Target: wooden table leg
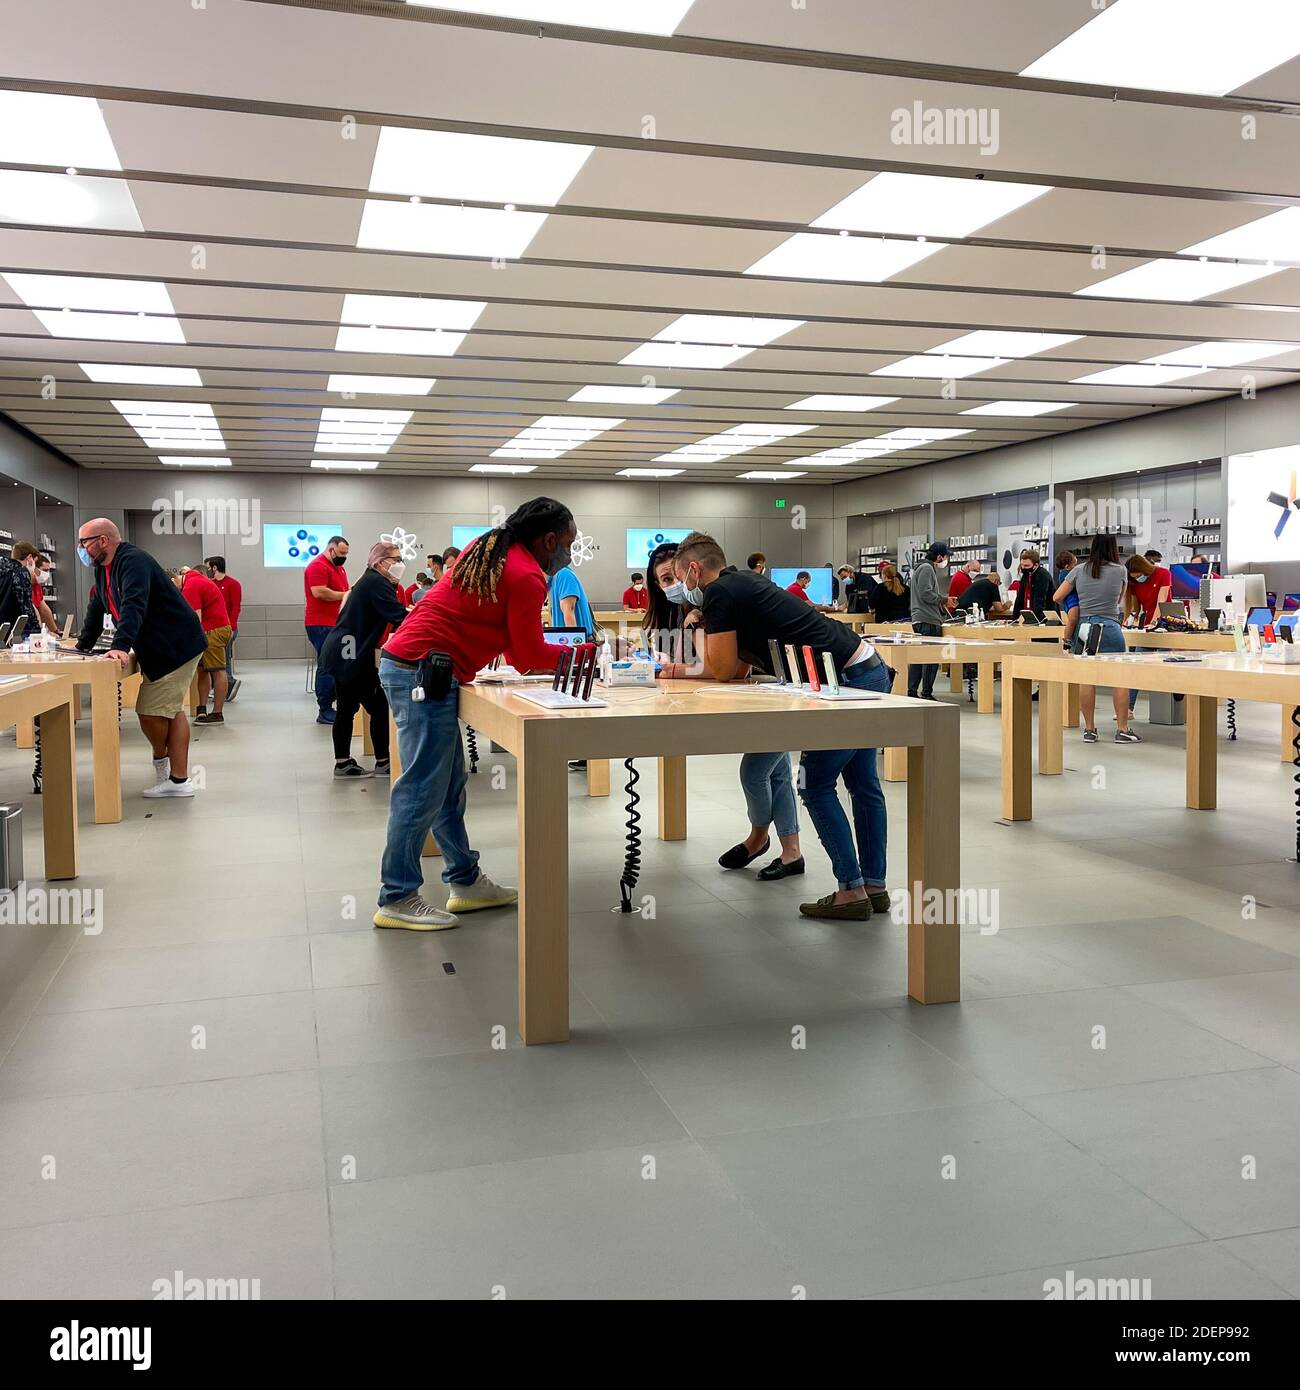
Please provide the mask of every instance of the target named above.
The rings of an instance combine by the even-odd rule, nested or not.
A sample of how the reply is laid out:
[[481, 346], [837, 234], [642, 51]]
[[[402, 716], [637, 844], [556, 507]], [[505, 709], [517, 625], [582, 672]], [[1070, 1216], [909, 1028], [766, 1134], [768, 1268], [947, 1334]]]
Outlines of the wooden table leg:
[[20, 749], [34, 749], [34, 720], [26, 719], [16, 722], [15, 733], [16, 747]]
[[1063, 728], [1077, 728], [1079, 723], [1081, 710], [1080, 705], [1080, 687], [1076, 684], [1070, 684], [1066, 687], [1062, 713]]
[[960, 999], [960, 924], [957, 907], [960, 878], [960, 744], [958, 719], [954, 712], [927, 720], [926, 743], [912, 748], [909, 756], [907, 817], [909, 914], [908, 939], [908, 994], [922, 1004], [953, 1002]]
[[609, 759], [588, 759], [586, 771], [587, 797], [608, 797], [610, 793], [611, 777]]
[[[884, 751], [884, 765], [883, 780], [887, 782], [902, 782], [908, 780], [909, 750], [905, 747], [886, 747]], [[893, 648], [885, 659], [895, 667], [896, 673], [891, 689], [892, 694], [906, 697], [908, 690], [908, 656]]]
[[1002, 685], [1002, 817], [1010, 822], [1032, 819], [1032, 712], [1031, 681], [1009, 677], [1004, 666]]
[[373, 741], [371, 733], [371, 726], [369, 713], [363, 708], [359, 711], [358, 718], [363, 745], [363, 755], [373, 756], [374, 752]]
[[569, 1034], [568, 923], [569, 863], [566, 760], [547, 747], [544, 721], [534, 721], [538, 732], [526, 727], [518, 759], [517, 837], [519, 861], [518, 949], [519, 1033], [525, 1044], [567, 1041]]
[[674, 756], [658, 758], [658, 832], [660, 840], [678, 841], [687, 839], [687, 758]]
[[98, 676], [93, 679], [91, 690], [92, 752], [95, 817], [96, 824], [120, 823], [123, 817], [120, 748], [120, 730], [117, 705], [118, 681], [116, 669], [109, 669], [105, 662], [106, 677]]
[[963, 661], [954, 661], [949, 663], [950, 692], [959, 695], [963, 693]]
[[1295, 756], [1295, 749], [1292, 744], [1297, 732], [1292, 722], [1292, 710], [1297, 707], [1284, 704], [1281, 708], [1280, 741], [1280, 756], [1282, 763], [1292, 763]]
[[[401, 774], [402, 770], [398, 732], [390, 709], [389, 718], [390, 748], [390, 788]], [[441, 857], [440, 849], [431, 831], [427, 833], [420, 857]]]
[[1039, 689], [1038, 733], [1039, 737], [1038, 771], [1040, 775], [1062, 774], [1063, 769], [1063, 731], [1061, 711], [1063, 704], [1063, 689], [1061, 683], [1039, 679]]
[[1217, 697], [1187, 694], [1186, 699], [1186, 805], [1193, 809], [1213, 810], [1217, 804]]
[[977, 662], [977, 714], [994, 713], [995, 675], [995, 660]]
[[75, 734], [72, 707], [70, 701], [42, 714], [42, 809], [46, 879], [72, 879], [78, 875], [78, 830], [75, 755]]

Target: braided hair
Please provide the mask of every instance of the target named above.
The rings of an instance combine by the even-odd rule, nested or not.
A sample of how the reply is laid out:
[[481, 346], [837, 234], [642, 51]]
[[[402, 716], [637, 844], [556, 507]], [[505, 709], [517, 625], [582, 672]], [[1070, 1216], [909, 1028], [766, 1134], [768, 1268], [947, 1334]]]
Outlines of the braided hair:
[[561, 503], [549, 497], [537, 497], [523, 504], [507, 518], [503, 526], [484, 532], [461, 554], [446, 582], [483, 601], [495, 601], [497, 587], [510, 547], [517, 543], [526, 544], [551, 532], [564, 532], [575, 523], [571, 511]]

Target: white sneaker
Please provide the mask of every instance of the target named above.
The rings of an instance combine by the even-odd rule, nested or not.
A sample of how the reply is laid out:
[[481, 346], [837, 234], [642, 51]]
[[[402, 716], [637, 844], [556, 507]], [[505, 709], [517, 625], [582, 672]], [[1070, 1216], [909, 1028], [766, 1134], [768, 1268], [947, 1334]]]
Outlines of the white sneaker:
[[427, 902], [417, 892], [403, 899], [379, 906], [374, 915], [373, 922], [376, 927], [404, 929], [418, 931], [434, 931], [455, 928], [460, 924], [455, 916]]
[[145, 789], [142, 794], [144, 798], [164, 798], [169, 797], [192, 798], [195, 794], [195, 786], [192, 780], [188, 778], [183, 782], [177, 784], [169, 779], [160, 782], [152, 788]]
[[518, 887], [497, 884], [486, 875], [480, 872], [478, 879], [472, 884], [465, 886], [452, 884], [449, 891], [448, 910], [452, 912], [467, 912], [510, 905], [518, 901]]

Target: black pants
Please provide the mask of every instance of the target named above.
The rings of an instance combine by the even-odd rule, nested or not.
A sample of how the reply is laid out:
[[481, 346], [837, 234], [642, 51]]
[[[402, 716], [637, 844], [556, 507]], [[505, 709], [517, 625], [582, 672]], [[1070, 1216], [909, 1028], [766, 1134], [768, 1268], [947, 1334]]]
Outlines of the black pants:
[[359, 679], [346, 681], [338, 679], [336, 687], [336, 718], [332, 729], [335, 759], [342, 760], [350, 757], [354, 718], [359, 709], [364, 708], [370, 717], [372, 746], [377, 760], [386, 760], [389, 756], [389, 707], [378, 677], [377, 669], [367, 662], [365, 672]]
[[[931, 696], [939, 667], [937, 663], [923, 665], [909, 664], [908, 673], [908, 695], [916, 698], [918, 692], [927, 697]], [[912, 628], [916, 634], [926, 636], [941, 636], [943, 631], [942, 625], [928, 622], [912, 622]]]

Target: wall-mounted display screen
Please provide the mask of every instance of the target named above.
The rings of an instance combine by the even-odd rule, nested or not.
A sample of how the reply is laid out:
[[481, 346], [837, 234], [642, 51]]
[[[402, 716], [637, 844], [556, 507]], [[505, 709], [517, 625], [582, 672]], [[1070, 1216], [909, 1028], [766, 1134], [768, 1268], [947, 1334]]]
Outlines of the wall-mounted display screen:
[[[828, 567], [810, 567], [806, 570], [811, 576], [811, 581], [806, 590], [807, 597], [813, 604], [830, 606], [833, 600], [832, 570]], [[788, 588], [803, 570], [797, 567], [789, 568], [777, 567], [770, 571], [772, 580], [783, 588]]]
[[626, 563], [629, 569], [644, 569], [650, 554], [658, 546], [667, 542], [682, 542], [693, 528], [628, 528], [626, 534]]
[[491, 527], [480, 524], [477, 525], [453, 525], [451, 545], [463, 551], [470, 543]]
[[1300, 474], [1300, 445], [1230, 456], [1227, 462], [1227, 572], [1257, 571], [1271, 563], [1300, 561], [1300, 492], [1297, 485]]
[[303, 568], [323, 552], [330, 538], [343, 533], [341, 523], [304, 523], [300, 524], [266, 524], [262, 525], [263, 543], [263, 563], [266, 568]]

